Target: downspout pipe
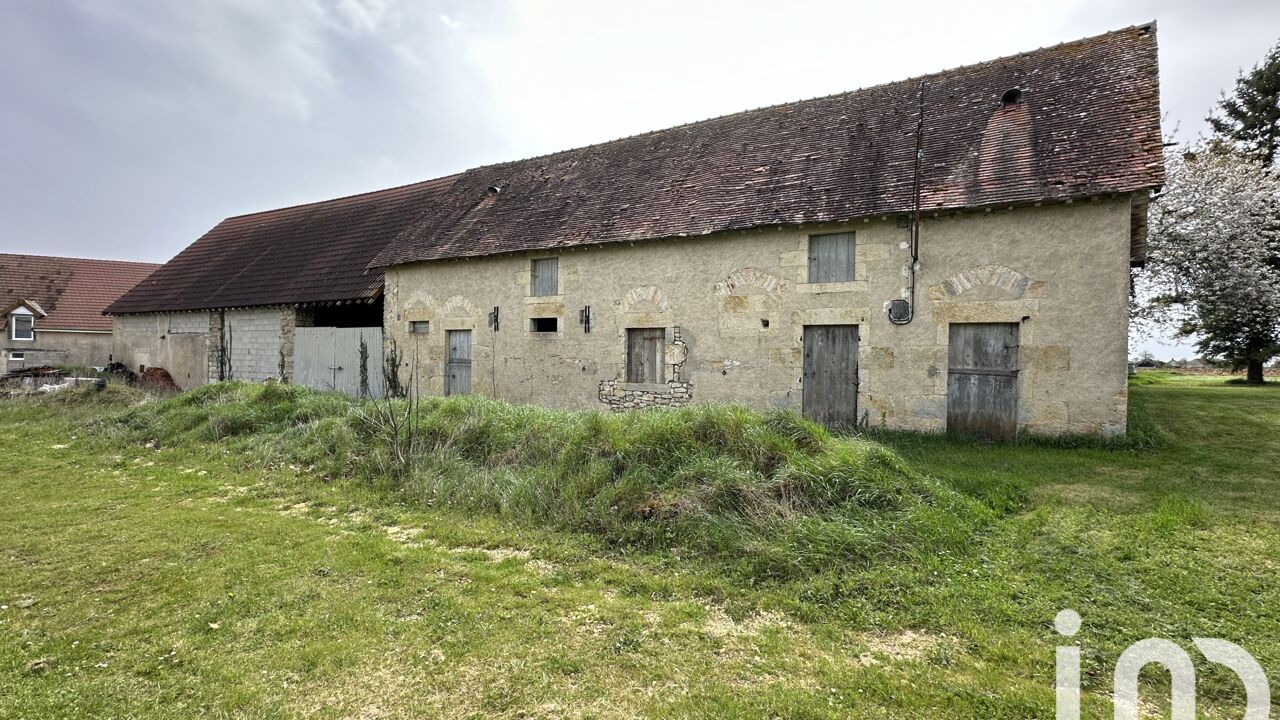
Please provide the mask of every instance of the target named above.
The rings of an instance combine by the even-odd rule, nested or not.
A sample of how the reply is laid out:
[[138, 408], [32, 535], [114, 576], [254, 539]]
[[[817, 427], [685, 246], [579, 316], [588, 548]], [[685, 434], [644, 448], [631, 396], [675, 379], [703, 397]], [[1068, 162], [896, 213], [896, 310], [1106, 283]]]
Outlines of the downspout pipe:
[[907, 269], [909, 295], [906, 315], [895, 317], [894, 313], [890, 311], [890, 321], [899, 325], [909, 324], [914, 317], [914, 309], [917, 291], [917, 274], [919, 255], [921, 216], [921, 200], [922, 166], [924, 154], [923, 145], [924, 100], [925, 82], [921, 80], [918, 92], [918, 110], [914, 164], [912, 208], [910, 226], [909, 249], [909, 265]]

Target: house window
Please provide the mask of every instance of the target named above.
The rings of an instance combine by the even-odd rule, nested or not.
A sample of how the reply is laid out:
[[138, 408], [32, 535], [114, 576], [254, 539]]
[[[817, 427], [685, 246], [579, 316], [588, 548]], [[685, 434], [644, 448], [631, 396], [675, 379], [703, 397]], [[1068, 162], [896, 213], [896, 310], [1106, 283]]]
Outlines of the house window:
[[665, 379], [663, 356], [666, 333], [664, 328], [627, 328], [627, 383], [662, 383]]
[[826, 283], [851, 282], [854, 278], [854, 232], [814, 235], [809, 236], [809, 246], [808, 261], [809, 265], [808, 282], [813, 283]]
[[530, 331], [540, 333], [554, 333], [559, 331], [559, 319], [555, 317], [530, 318]]
[[425, 320], [418, 320], [414, 321], [409, 321], [409, 334], [419, 334], [423, 335], [428, 334], [430, 327], [430, 322]]
[[558, 258], [543, 258], [531, 260], [531, 280], [530, 295], [535, 296], [554, 296], [559, 294], [558, 281]]
[[8, 356], [9, 361], [25, 361], [25, 353], [20, 351], [11, 351]]
[[17, 314], [12, 316], [11, 321], [11, 339], [29, 341], [34, 340], [33, 317], [30, 315]]

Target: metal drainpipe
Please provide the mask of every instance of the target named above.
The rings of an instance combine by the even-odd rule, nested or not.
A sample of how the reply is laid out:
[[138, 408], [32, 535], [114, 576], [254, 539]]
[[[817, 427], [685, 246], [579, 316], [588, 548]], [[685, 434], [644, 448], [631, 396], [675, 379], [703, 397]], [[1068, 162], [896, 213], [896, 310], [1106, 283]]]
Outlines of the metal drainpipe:
[[918, 92], [918, 118], [916, 134], [916, 148], [914, 164], [912, 220], [910, 226], [908, 279], [909, 287], [908, 314], [902, 319], [894, 319], [890, 314], [890, 321], [899, 325], [909, 324], [914, 319], [914, 307], [916, 299], [916, 276], [919, 257], [919, 245], [921, 218], [921, 177], [923, 156], [924, 80], [921, 80]]

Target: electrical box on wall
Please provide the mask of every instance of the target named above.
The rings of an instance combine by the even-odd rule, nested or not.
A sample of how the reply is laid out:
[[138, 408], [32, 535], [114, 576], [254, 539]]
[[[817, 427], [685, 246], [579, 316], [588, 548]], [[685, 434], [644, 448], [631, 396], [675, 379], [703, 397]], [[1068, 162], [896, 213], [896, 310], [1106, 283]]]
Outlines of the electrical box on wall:
[[912, 316], [911, 303], [904, 299], [895, 299], [889, 302], [888, 313], [890, 321], [896, 324], [904, 324], [910, 321]]

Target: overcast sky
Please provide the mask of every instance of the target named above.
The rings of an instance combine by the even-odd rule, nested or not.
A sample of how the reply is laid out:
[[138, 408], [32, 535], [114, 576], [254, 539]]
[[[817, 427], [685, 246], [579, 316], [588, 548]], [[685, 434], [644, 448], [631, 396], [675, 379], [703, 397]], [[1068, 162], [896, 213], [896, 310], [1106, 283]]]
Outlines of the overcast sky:
[[839, 92], [1010, 54], [1158, 19], [1165, 127], [1185, 140], [1203, 131], [1203, 117], [1242, 67], [1253, 66], [1280, 35], [1280, 2], [954, 2], [709, 2], [650, 0], [643, 2], [479, 0], [0, 0], [0, 251], [165, 261], [225, 216], [398, 185], [487, 163], [535, 155], [773, 103]]

